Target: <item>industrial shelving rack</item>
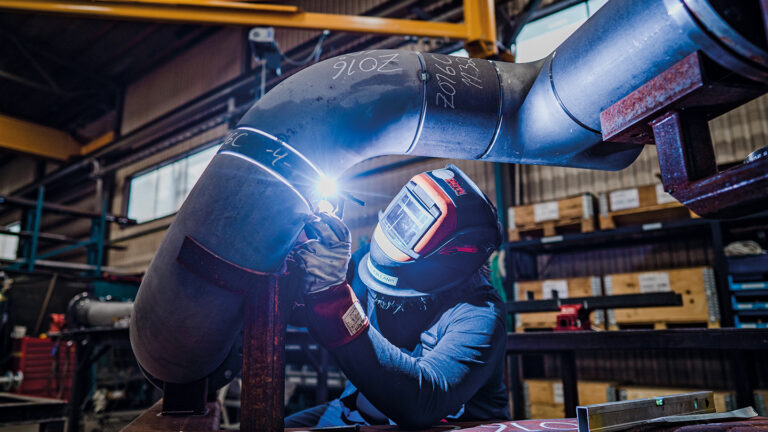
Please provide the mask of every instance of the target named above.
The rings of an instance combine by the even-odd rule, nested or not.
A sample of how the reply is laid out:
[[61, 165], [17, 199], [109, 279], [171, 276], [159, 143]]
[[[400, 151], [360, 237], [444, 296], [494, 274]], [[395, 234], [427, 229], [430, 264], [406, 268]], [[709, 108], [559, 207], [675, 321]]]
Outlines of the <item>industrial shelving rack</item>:
[[[106, 240], [106, 228], [108, 223], [116, 223], [120, 225], [132, 225], [137, 222], [124, 216], [107, 213], [107, 199], [101, 199], [101, 212], [92, 212], [45, 201], [45, 186], [40, 186], [37, 190], [37, 198], [33, 200], [18, 197], [0, 196], [0, 207], [15, 208], [22, 209], [24, 216], [20, 233], [2, 229], [1, 234], [17, 236], [21, 239], [19, 254], [20, 258], [4, 264], [0, 261], [0, 270], [22, 273], [33, 273], [37, 266], [66, 270], [78, 270], [94, 276], [100, 275], [103, 269], [103, 256], [106, 248], [113, 247]], [[91, 223], [90, 235], [88, 239], [82, 240], [63, 235], [40, 232], [44, 213], [54, 213], [74, 218], [89, 219]], [[87, 263], [82, 264], [49, 260], [52, 258], [81, 248], [86, 250]], [[65, 245], [40, 254], [39, 248], [40, 242], [45, 242]]]
[[[712, 251], [710, 266], [714, 269], [721, 315], [720, 320], [722, 327], [732, 327], [743, 322], [744, 311], [734, 309], [737, 296], [733, 294], [733, 263], [738, 260], [726, 257], [724, 247], [727, 241], [753, 236], [755, 232], [762, 232], [763, 237], [768, 227], [768, 212], [741, 219], [726, 221], [699, 219], [690, 219], [653, 223], [585, 233], [566, 234], [507, 243], [507, 279], [504, 284], [508, 294], [512, 292], [520, 266], [518, 261], [523, 261], [528, 269], [527, 277], [539, 278], [536, 256], [546, 254], [554, 254], [669, 242], [694, 237], [706, 240]], [[643, 330], [596, 332], [558, 332], [510, 333], [508, 337], [508, 383], [513, 401], [514, 418], [524, 418], [525, 407], [522, 388], [523, 369], [522, 360], [526, 354], [545, 354], [559, 356], [565, 396], [565, 414], [574, 417], [577, 402], [576, 381], [576, 352], [593, 351], [600, 349], [613, 350], [629, 349], [644, 350], [681, 348], [685, 347], [704, 350], [723, 350], [722, 342], [729, 337], [746, 350], [768, 350], [768, 345], [747, 346], [749, 341], [743, 339], [744, 331], [758, 331], [757, 339], [768, 337], [768, 330], [752, 329]], [[750, 357], [740, 350], [730, 358], [732, 375], [739, 404], [749, 404], [755, 376], [751, 372]], [[693, 338], [699, 342], [695, 347], [685, 341]], [[768, 287], [760, 292], [750, 291], [755, 294], [768, 294]], [[638, 343], [638, 337], [642, 337], [643, 343]], [[755, 314], [754, 310], [745, 314]]]

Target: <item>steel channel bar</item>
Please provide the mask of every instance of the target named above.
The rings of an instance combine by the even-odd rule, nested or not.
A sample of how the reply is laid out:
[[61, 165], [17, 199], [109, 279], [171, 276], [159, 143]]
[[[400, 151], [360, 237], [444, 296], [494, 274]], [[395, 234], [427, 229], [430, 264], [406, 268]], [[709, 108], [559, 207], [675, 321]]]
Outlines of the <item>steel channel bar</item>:
[[662, 330], [626, 330], [606, 332], [547, 332], [513, 333], [507, 335], [507, 353], [542, 353], [563, 351], [616, 350], [707, 350], [768, 351], [768, 329], [724, 329], [684, 329]]
[[[85, 211], [70, 207], [51, 203], [43, 203], [42, 209], [53, 212], [72, 216], [88, 218], [99, 218], [102, 216], [100, 213]], [[35, 200], [0, 195], [0, 206], [10, 205], [14, 206], [30, 208], [34, 208], [38, 205]], [[107, 221], [122, 224], [135, 224], [135, 221], [123, 216], [109, 214], [105, 216]]]
[[604, 432], [628, 429], [632, 427], [637, 426], [650, 419], [670, 416], [715, 413], [714, 394], [710, 391], [704, 391], [678, 395], [618, 402], [612, 402], [601, 404], [579, 407], [578, 414], [579, 432]]
[[506, 302], [507, 313], [558, 311], [561, 305], [582, 304], [584, 308], [590, 310], [603, 309], [630, 308], [656, 306], [678, 306], [682, 305], [682, 300], [681, 295], [673, 292], [665, 292], [661, 293], [635, 294], [608, 296], [582, 297], [572, 298], [565, 298], [545, 300], [533, 300]]

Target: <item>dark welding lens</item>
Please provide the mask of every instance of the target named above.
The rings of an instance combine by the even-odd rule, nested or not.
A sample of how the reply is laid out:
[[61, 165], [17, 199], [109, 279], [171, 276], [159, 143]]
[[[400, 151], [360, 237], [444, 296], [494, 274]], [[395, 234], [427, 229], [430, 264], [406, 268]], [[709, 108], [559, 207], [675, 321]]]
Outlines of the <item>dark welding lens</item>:
[[394, 201], [383, 219], [383, 224], [390, 236], [399, 246], [410, 249], [421, 237], [428, 229], [435, 219], [419, 201], [413, 197], [406, 191], [402, 191], [399, 197]]

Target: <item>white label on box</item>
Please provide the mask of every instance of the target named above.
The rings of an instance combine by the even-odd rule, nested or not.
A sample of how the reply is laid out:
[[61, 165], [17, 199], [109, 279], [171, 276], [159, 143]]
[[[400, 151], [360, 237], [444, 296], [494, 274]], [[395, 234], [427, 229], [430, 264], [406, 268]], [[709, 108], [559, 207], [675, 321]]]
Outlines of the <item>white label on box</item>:
[[534, 220], [536, 223], [544, 221], [552, 220], [556, 220], [559, 218], [558, 201], [552, 201], [550, 202], [540, 203], [534, 205]]
[[557, 298], [568, 298], [568, 284], [567, 280], [546, 280], [542, 282], [543, 299], [554, 299], [553, 292], [557, 292]]
[[664, 188], [662, 184], [656, 184], [656, 192], [657, 204], [662, 204], [674, 202], [678, 201], [671, 195], [664, 191]]
[[669, 277], [669, 273], [664, 272], [658, 273], [643, 273], [638, 275], [639, 286], [641, 293], [667, 292], [671, 290]]
[[552, 384], [553, 392], [553, 400], [555, 404], [563, 404], [564, 402], [564, 395], [563, 386], [562, 382], [556, 382]]
[[513, 207], [509, 207], [507, 211], [507, 223], [510, 228], [514, 229], [516, 228], [515, 217], [515, 210]]
[[639, 193], [637, 188], [631, 188], [633, 189], [628, 189], [613, 191], [609, 193], [610, 209], [612, 211], [617, 211], [640, 207]]

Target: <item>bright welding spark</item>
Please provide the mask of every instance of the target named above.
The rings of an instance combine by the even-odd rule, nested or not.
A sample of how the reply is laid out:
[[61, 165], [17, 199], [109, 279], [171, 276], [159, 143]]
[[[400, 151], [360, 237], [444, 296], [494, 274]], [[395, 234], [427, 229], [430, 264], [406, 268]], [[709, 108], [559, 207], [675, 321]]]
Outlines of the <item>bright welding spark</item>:
[[331, 198], [335, 196], [337, 192], [337, 185], [336, 180], [330, 177], [326, 176], [321, 176], [318, 180], [316, 184], [316, 191], [319, 197], [324, 199]]

